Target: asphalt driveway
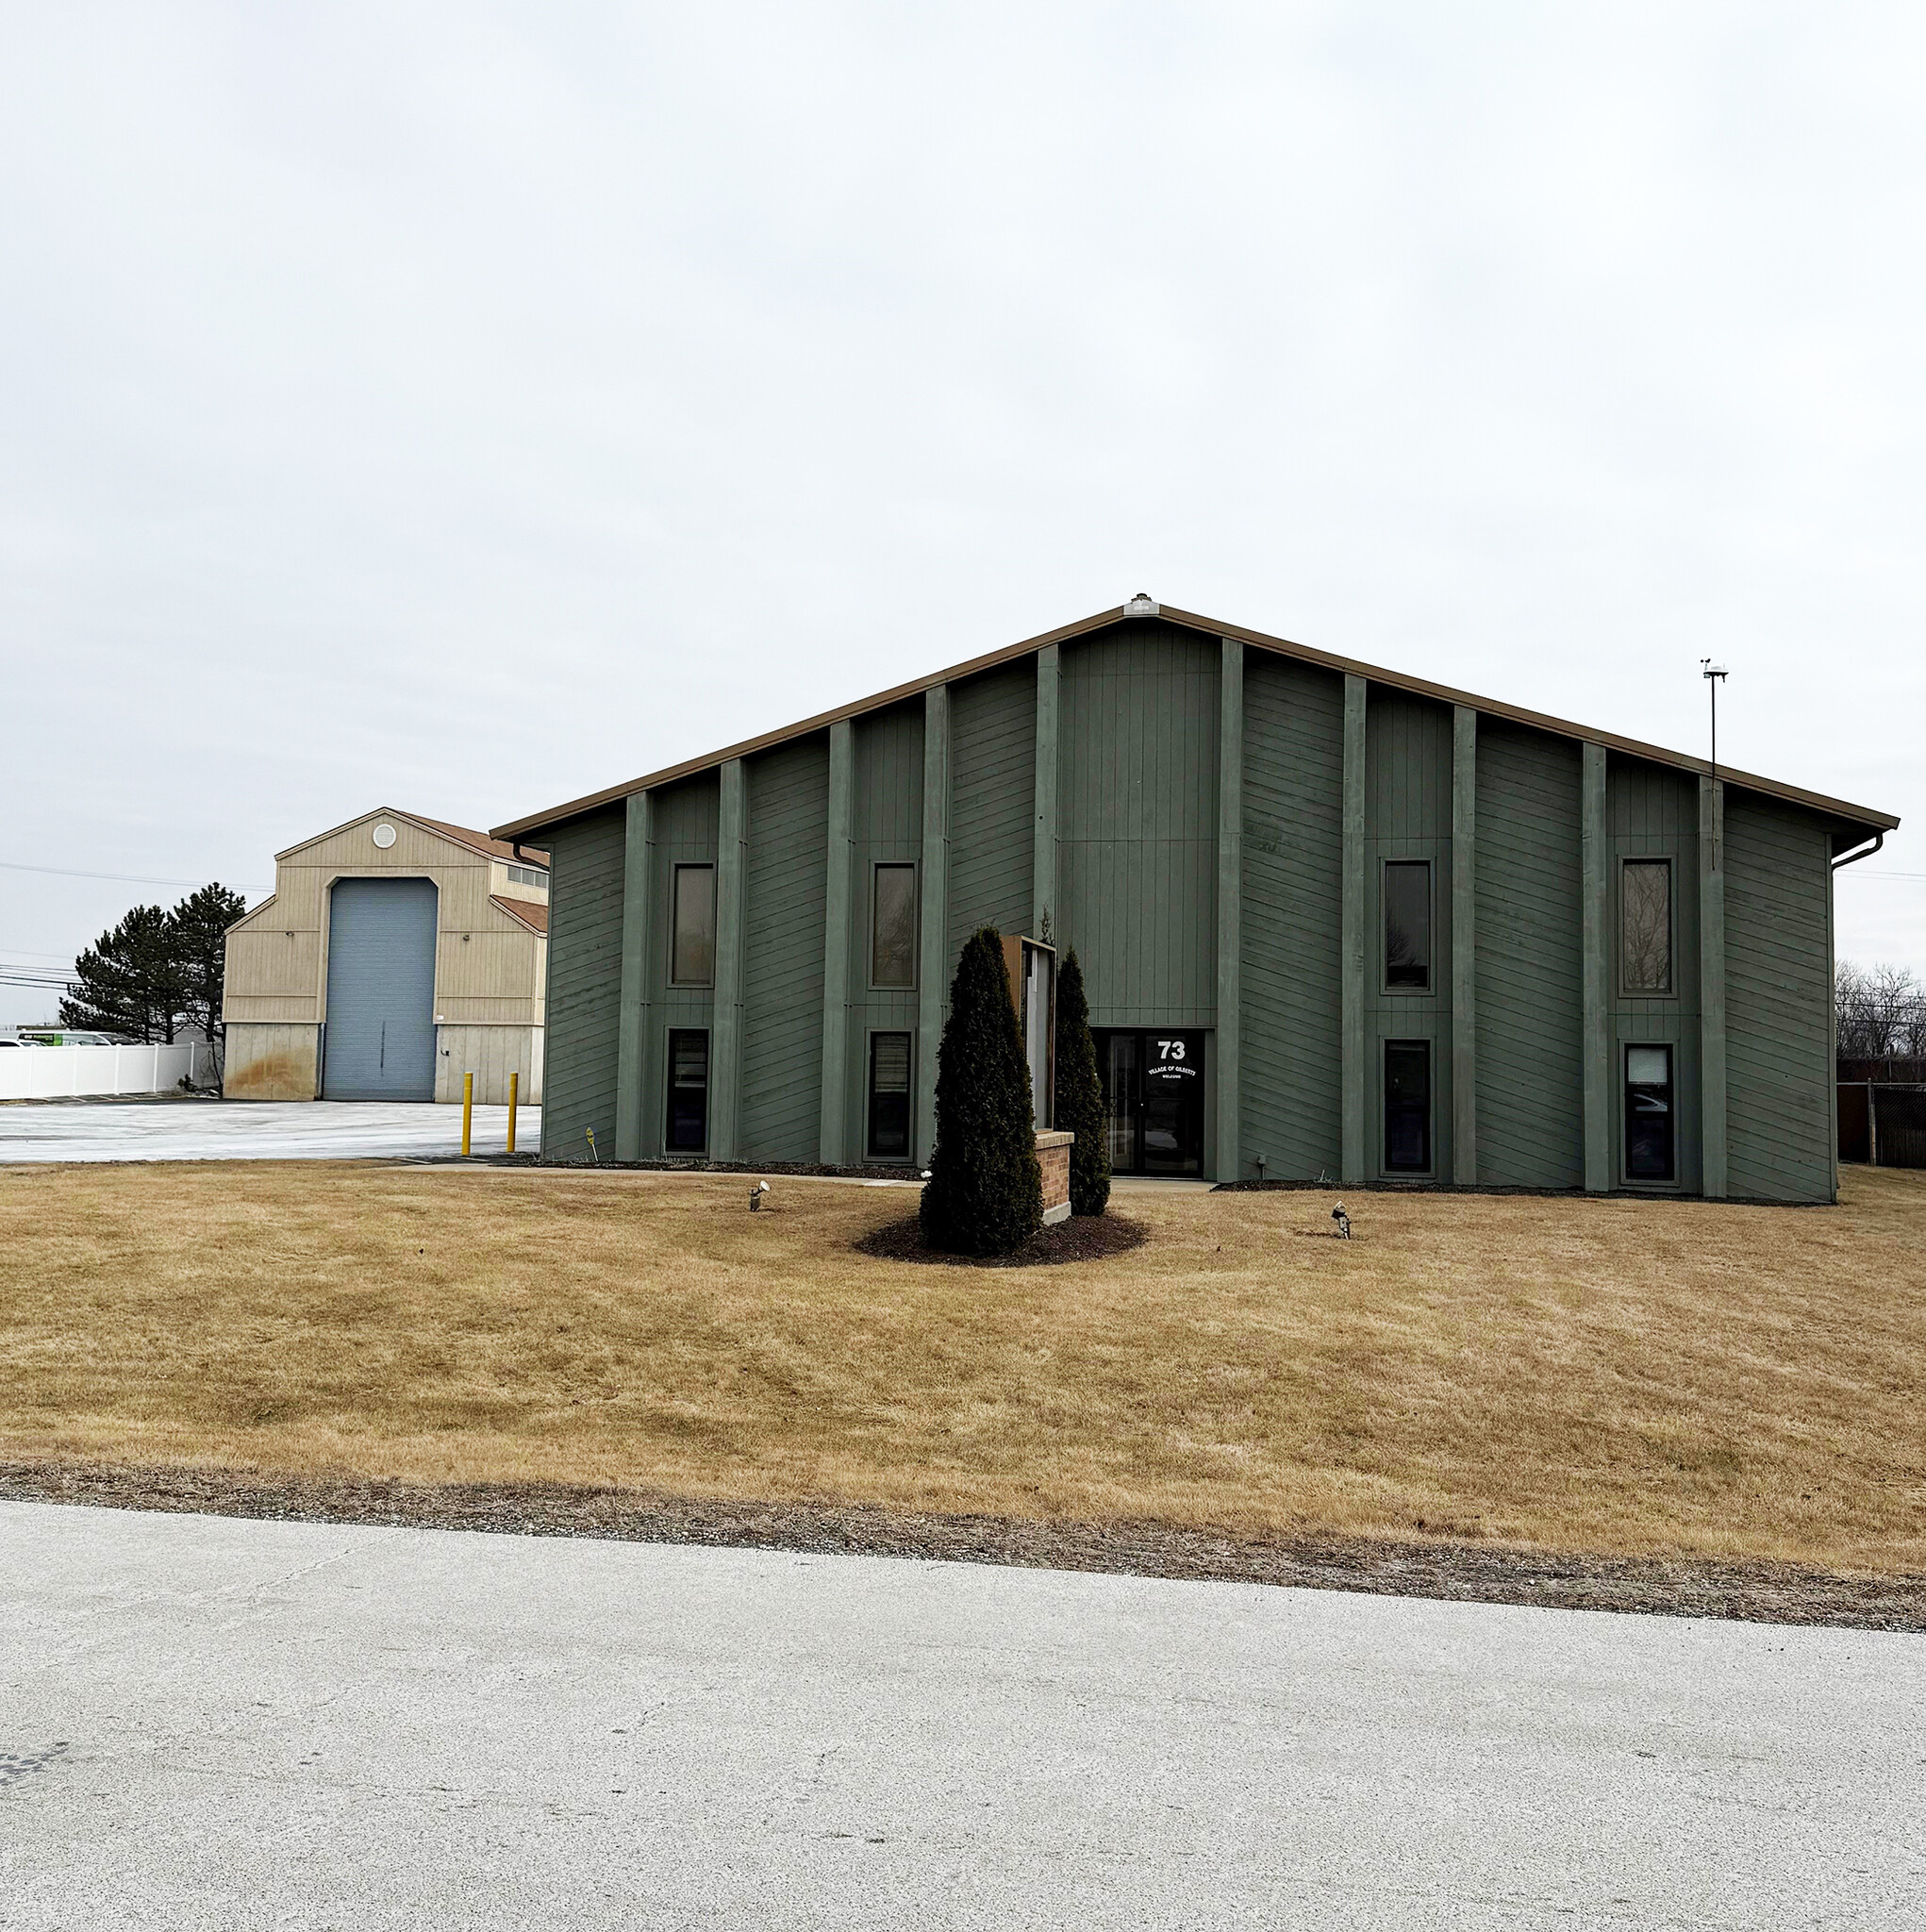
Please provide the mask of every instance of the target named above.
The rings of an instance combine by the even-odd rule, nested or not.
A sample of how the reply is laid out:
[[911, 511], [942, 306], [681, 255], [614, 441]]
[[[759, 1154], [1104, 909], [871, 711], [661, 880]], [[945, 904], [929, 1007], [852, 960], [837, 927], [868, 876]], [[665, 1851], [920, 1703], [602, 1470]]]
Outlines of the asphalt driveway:
[[[16, 1162], [431, 1158], [459, 1155], [461, 1108], [455, 1105], [339, 1102], [273, 1103], [164, 1100], [148, 1102], [30, 1103], [0, 1107], [0, 1163]], [[476, 1106], [471, 1145], [475, 1154], [503, 1152], [506, 1143], [507, 1108]], [[540, 1146], [540, 1109], [523, 1106], [517, 1115], [517, 1148], [532, 1152]]]
[[0, 1518], [0, 1926], [1015, 1927], [1907, 1926], [1926, 1922], [1926, 1641], [1918, 1638], [864, 1558], [237, 1521], [7, 1504]]

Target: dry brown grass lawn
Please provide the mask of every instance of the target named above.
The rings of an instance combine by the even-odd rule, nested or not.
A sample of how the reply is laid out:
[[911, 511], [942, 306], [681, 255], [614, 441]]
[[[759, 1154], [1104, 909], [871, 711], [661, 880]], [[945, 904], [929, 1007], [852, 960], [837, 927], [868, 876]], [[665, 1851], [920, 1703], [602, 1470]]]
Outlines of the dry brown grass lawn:
[[749, 1216], [739, 1178], [252, 1164], [0, 1171], [0, 1458], [208, 1464], [441, 1479], [590, 1482], [704, 1496], [853, 1502], [1038, 1518], [1142, 1519], [1234, 1531], [1475, 1537], [1575, 1551], [1784, 1559], [1862, 1573], [1926, 1573], [1926, 1175], [1851, 1170], [1838, 1209], [1439, 1195], [1355, 1196], [1356, 1241], [1328, 1239], [1324, 1195], [1132, 1191], [1119, 1205], [1154, 1224], [1151, 1245], [1106, 1263], [1021, 1270], [942, 1270], [855, 1257], [851, 1238], [912, 1205], [907, 1192], [779, 1179], [774, 1212]]

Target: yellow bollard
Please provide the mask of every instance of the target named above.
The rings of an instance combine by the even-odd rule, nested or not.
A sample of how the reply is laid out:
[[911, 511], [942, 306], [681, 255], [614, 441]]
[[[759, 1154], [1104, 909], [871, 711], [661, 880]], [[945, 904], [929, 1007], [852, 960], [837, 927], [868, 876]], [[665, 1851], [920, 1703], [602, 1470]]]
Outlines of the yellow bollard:
[[473, 1083], [473, 1072], [464, 1073], [464, 1086], [461, 1145], [461, 1158], [470, 1158], [471, 1144]]
[[506, 1133], [506, 1152], [511, 1155], [516, 1152], [516, 1120], [518, 1094], [519, 1073], [511, 1072], [509, 1076], [507, 1126]]

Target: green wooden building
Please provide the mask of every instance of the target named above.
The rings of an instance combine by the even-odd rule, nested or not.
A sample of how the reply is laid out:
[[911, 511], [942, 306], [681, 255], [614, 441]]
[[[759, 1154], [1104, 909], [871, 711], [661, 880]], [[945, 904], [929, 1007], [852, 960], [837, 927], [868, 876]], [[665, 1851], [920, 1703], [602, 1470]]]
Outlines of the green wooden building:
[[935, 1054], [958, 950], [980, 924], [1078, 951], [1085, 972], [1120, 1172], [1831, 1200], [1835, 1184], [1832, 1043], [1833, 866], [1898, 822], [1887, 815], [1160, 606], [1143, 599], [832, 712], [497, 828], [553, 853], [544, 1157], [652, 1158], [921, 1165], [933, 1141]]

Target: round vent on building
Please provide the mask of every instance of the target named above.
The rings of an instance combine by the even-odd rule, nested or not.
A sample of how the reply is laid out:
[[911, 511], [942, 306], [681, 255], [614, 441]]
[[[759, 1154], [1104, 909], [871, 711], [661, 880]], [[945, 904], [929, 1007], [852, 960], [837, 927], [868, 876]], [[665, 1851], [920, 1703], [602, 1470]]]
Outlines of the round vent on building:
[[375, 826], [373, 831], [373, 839], [375, 845], [384, 850], [390, 848], [395, 843], [396, 834], [394, 827], [390, 824], [383, 823]]

